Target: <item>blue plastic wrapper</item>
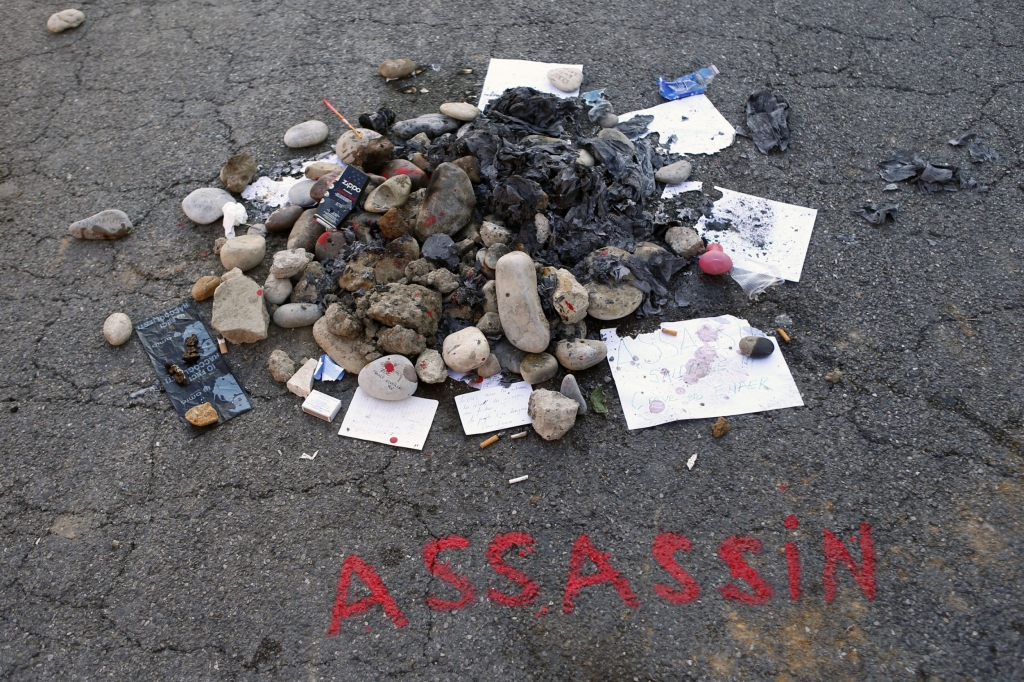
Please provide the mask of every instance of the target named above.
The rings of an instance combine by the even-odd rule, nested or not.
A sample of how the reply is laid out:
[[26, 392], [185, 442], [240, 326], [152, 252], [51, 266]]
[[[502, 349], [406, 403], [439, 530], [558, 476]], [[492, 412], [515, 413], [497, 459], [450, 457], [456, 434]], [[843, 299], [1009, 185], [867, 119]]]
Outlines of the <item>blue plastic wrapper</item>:
[[664, 77], [658, 77], [658, 84], [660, 93], [665, 99], [676, 100], [705, 93], [708, 85], [719, 72], [716, 66], [712, 65], [702, 68], [695, 72], [680, 77], [674, 80], [669, 80]]
[[[151, 360], [159, 380], [182, 421], [186, 421], [184, 415], [189, 408], [208, 402], [215, 408], [220, 424], [253, 408], [244, 389], [234, 376], [202, 320], [189, 301], [135, 325], [140, 340]], [[187, 339], [195, 335], [198, 359], [190, 363], [184, 361]], [[185, 375], [185, 386], [179, 385], [168, 372], [166, 364], [177, 364]]]

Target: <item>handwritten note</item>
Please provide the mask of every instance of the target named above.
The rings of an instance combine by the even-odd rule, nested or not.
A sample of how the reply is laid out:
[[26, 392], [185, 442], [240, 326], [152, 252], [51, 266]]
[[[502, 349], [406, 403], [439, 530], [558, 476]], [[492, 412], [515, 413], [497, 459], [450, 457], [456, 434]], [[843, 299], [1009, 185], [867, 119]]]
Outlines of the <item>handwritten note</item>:
[[804, 404], [776, 340], [776, 350], [766, 358], [752, 359], [738, 353], [738, 341], [745, 336], [765, 336], [745, 321], [729, 315], [664, 324], [660, 327], [675, 330], [678, 335], [672, 336], [659, 331], [631, 338], [618, 336], [615, 329], [602, 329], [602, 337], [608, 348], [608, 360], [628, 427], [632, 430], [684, 419], [710, 418], [800, 406]]
[[374, 398], [364, 393], [361, 388], [357, 388], [343, 421], [339, 435], [417, 450], [422, 450], [438, 406], [438, 401], [414, 397], [399, 401], [387, 401]]
[[578, 89], [572, 93], [565, 93], [555, 88], [547, 78], [548, 71], [557, 68], [568, 67], [582, 70], [582, 65], [546, 63], [523, 60], [491, 59], [477, 106], [483, 110], [490, 101], [499, 97], [506, 89], [521, 86], [530, 87], [540, 92], [553, 94], [563, 98], [576, 97], [579, 93]]
[[519, 382], [507, 387], [497, 387], [457, 396], [455, 400], [466, 435], [473, 435], [533, 423], [528, 414], [528, 406], [532, 389], [528, 382]]

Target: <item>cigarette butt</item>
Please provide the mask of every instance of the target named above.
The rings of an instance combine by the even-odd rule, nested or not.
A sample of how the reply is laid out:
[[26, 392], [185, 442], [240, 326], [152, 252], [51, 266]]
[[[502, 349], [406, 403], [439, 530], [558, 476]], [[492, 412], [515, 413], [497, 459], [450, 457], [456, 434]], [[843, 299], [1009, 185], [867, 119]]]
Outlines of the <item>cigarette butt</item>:
[[524, 431], [519, 433], [513, 434], [510, 437], [510, 439], [519, 439], [523, 438], [527, 436], [529, 432], [528, 431]]
[[495, 443], [499, 440], [499, 435], [494, 435], [480, 443], [480, 448], [483, 449], [488, 447]]
[[217, 340], [219, 350], [221, 354], [225, 354], [228, 352], [228, 348], [226, 340], [222, 337], [218, 337]]
[[661, 328], [661, 332], [671, 336], [677, 336], [677, 332], [678, 331], [665, 328]]
[[510, 479], [508, 480], [509, 484], [513, 484], [521, 482], [528, 480], [529, 476], [525, 475], [518, 477]]
[[785, 330], [781, 328], [777, 328], [776, 331], [779, 336], [784, 342], [788, 343], [791, 341], [791, 337], [787, 334]]

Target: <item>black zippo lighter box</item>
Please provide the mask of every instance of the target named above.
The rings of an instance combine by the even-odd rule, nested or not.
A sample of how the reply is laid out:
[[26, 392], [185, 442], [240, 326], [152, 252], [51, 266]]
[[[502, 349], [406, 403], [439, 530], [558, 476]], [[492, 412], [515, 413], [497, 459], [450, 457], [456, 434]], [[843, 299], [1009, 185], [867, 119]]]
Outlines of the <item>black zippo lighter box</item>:
[[349, 165], [331, 187], [317, 209], [315, 217], [316, 221], [329, 231], [337, 230], [345, 218], [354, 208], [368, 180], [368, 176], [353, 166]]

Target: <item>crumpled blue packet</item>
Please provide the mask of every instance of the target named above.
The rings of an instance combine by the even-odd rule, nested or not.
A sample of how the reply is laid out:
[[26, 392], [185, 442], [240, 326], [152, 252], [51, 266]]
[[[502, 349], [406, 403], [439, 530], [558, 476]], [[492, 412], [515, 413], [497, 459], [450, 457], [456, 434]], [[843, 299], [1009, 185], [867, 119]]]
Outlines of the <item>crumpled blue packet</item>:
[[323, 354], [318, 361], [317, 367], [314, 372], [314, 379], [322, 381], [337, 381], [344, 377], [346, 371], [342, 367], [336, 364], [327, 354]]

